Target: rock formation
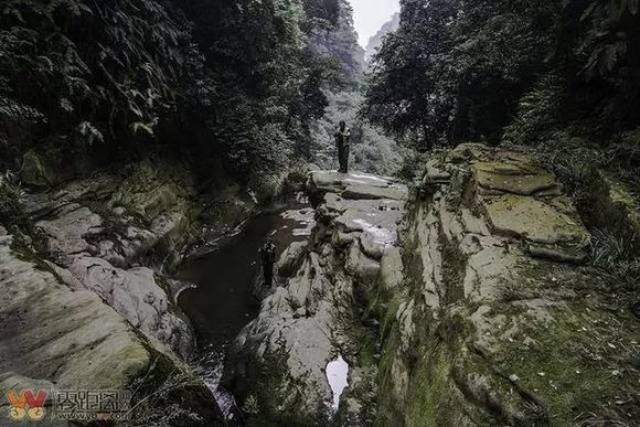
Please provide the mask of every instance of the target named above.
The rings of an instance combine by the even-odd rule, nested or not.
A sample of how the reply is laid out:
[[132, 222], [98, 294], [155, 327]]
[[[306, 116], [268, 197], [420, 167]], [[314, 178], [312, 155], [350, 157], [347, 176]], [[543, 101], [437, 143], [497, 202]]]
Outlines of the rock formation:
[[[374, 287], [382, 264], [394, 265], [385, 258], [400, 256], [395, 245], [397, 223], [402, 217], [404, 203], [408, 196], [407, 187], [391, 179], [355, 173], [347, 175], [322, 171], [311, 173], [308, 185], [310, 196], [316, 206], [317, 225], [307, 246], [297, 244], [284, 253], [280, 262], [281, 273], [288, 277], [285, 286], [279, 287], [263, 301], [260, 316], [245, 328], [236, 341], [231, 364], [226, 367], [225, 382], [236, 394], [248, 412], [259, 411], [260, 416], [286, 423], [321, 424], [333, 415], [330, 410], [332, 396], [325, 372], [328, 363], [340, 354], [352, 364], [350, 383], [352, 389], [360, 387], [373, 391], [371, 386], [375, 373], [370, 365], [358, 365], [358, 354], [362, 351], [360, 338], [369, 334], [360, 319], [361, 315], [354, 304], [357, 286]], [[344, 410], [351, 422], [365, 423], [367, 414], [361, 409], [367, 403], [362, 396], [345, 397]], [[293, 275], [288, 266], [300, 265]]]
[[[375, 422], [385, 425], [543, 425], [615, 419], [633, 420], [639, 413], [632, 405], [639, 372], [634, 367], [640, 328], [630, 312], [613, 308], [606, 291], [606, 278], [584, 264], [591, 237], [556, 177], [537, 162], [535, 154], [523, 149], [499, 149], [468, 143], [455, 149], [434, 153], [424, 165], [424, 173], [409, 196], [406, 187], [387, 178], [363, 175], [313, 172], [307, 188], [316, 208], [317, 225], [305, 249], [292, 248], [281, 262], [283, 266], [300, 265], [296, 274], [287, 270], [287, 283], [265, 299], [258, 318], [245, 328], [237, 340], [224, 379], [247, 409], [273, 420], [291, 423], [368, 425]], [[350, 366], [348, 390], [343, 394], [337, 414], [330, 411], [332, 395], [323, 369], [341, 354]]]
[[[193, 238], [192, 228], [195, 222], [194, 190], [188, 174], [179, 168], [161, 168], [144, 162], [125, 174], [101, 172], [91, 178], [68, 183], [54, 191], [28, 192], [24, 194], [24, 210], [34, 228], [30, 236], [16, 230], [17, 235], [9, 235], [3, 227], [0, 239], [0, 315], [2, 326], [0, 337], [0, 382], [2, 389], [41, 387], [74, 390], [142, 390], [152, 381], [158, 386], [173, 376], [190, 375], [185, 362], [194, 349], [194, 336], [189, 322], [175, 306], [168, 279], [163, 276], [163, 271], [173, 268], [180, 260], [182, 251]], [[180, 388], [182, 396], [193, 398], [192, 402], [180, 404], [182, 410], [216, 418], [217, 409], [213, 399], [202, 382], [193, 376]]]
[[378, 31], [378, 32], [369, 39], [367, 45], [365, 49], [365, 58], [366, 62], [370, 64], [373, 57], [382, 45], [384, 38], [387, 34], [395, 32], [399, 28], [400, 20], [400, 13], [395, 13], [390, 20], [385, 23]]

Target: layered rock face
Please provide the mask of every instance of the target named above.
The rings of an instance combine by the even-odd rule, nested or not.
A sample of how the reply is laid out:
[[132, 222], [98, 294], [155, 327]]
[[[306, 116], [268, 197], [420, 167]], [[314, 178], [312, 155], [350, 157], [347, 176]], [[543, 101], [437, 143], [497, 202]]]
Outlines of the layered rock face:
[[384, 410], [380, 412], [381, 424], [434, 425], [566, 425], [607, 421], [626, 422], [638, 416], [632, 391], [639, 378], [633, 360], [638, 351], [638, 324], [627, 311], [610, 306], [604, 277], [598, 277], [595, 270], [581, 266], [590, 237], [569, 199], [564, 195], [554, 176], [538, 166], [532, 153], [493, 149], [471, 143], [434, 156], [427, 165], [419, 196], [412, 205], [402, 235], [404, 270], [404, 288], [390, 299], [388, 315], [394, 319], [386, 337], [385, 352], [380, 365], [380, 401]]
[[[371, 357], [374, 350], [363, 348], [364, 338], [370, 335], [362, 324], [363, 312], [355, 302], [359, 289], [367, 290], [374, 289], [383, 265], [394, 265], [389, 259], [399, 260], [396, 227], [402, 216], [404, 203], [408, 196], [407, 188], [390, 179], [361, 174], [344, 175], [333, 172], [316, 172], [311, 174], [308, 186], [311, 198], [316, 206], [316, 226], [308, 244], [296, 244], [284, 253], [280, 263], [280, 285], [263, 302], [259, 316], [242, 331], [228, 360], [224, 381], [235, 393], [249, 415], [255, 413], [274, 421], [312, 425], [324, 425], [335, 415], [330, 408], [333, 396], [325, 371], [327, 363], [341, 355], [352, 365], [349, 380], [351, 391], [361, 389], [361, 394], [346, 392], [343, 397], [339, 417], [353, 425], [373, 422], [372, 413], [363, 407], [373, 402], [375, 366]], [[388, 274], [390, 283], [395, 281], [393, 274]]]
[[100, 300], [98, 296], [89, 290], [79, 289], [74, 290], [61, 283], [52, 272], [39, 269], [33, 263], [19, 258], [10, 248], [13, 241], [13, 236], [2, 236], [0, 240], [0, 282], [2, 289], [0, 296], [0, 317], [3, 326], [0, 335], [0, 378], [5, 390], [12, 387], [31, 387], [30, 379], [56, 385], [62, 389], [70, 387], [94, 387], [98, 389], [123, 390], [131, 379], [144, 373], [151, 361], [150, 351], [136, 335], [134, 330], [128, 322]]
[[26, 209], [45, 239], [51, 268], [73, 289], [87, 289], [92, 291], [163, 350], [185, 356], [192, 350], [192, 334], [188, 323], [179, 317], [172, 308], [173, 303], [154, 271], [161, 271], [165, 265], [172, 266], [179, 261], [180, 251], [189, 238], [189, 228], [193, 220], [189, 198], [191, 185], [187, 177], [165, 171], [161, 172], [149, 163], [144, 163], [125, 179], [114, 175], [102, 174], [92, 179], [72, 183], [54, 193], [46, 192], [26, 195]]
[[[190, 239], [194, 218], [193, 185], [188, 174], [179, 168], [169, 168], [144, 162], [121, 174], [102, 172], [89, 179], [73, 182], [53, 192], [25, 193], [23, 203], [35, 231], [29, 236], [20, 233], [10, 237], [0, 226], [0, 322], [0, 381], [3, 389], [41, 387], [74, 390], [154, 390], [171, 376], [188, 377], [189, 371], [183, 361], [192, 353], [194, 342], [192, 329], [172, 300], [169, 282], [161, 273], [180, 261], [181, 252]], [[202, 422], [214, 420], [218, 415], [214, 400], [195, 376], [172, 389], [175, 407], [198, 415]], [[162, 412], [159, 408], [155, 415], [158, 420]]]

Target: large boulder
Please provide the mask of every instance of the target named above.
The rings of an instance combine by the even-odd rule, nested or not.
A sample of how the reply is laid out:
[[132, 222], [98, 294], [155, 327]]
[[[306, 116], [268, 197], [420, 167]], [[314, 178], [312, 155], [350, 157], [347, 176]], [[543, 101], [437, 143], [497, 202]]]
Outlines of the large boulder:
[[165, 351], [174, 351], [179, 355], [185, 358], [189, 356], [193, 348], [192, 333], [188, 324], [176, 314], [166, 292], [158, 285], [153, 271], [145, 267], [138, 267], [127, 270], [117, 268], [101, 258], [87, 257], [77, 257], [70, 269], [71, 273], [83, 284], [85, 288], [93, 291], [104, 301], [125, 318], [136, 328], [143, 332], [152, 341], [157, 341], [159, 347], [166, 347]]
[[[31, 236], [19, 235], [11, 249], [12, 238], [3, 228], [0, 238], [0, 312], [3, 330], [0, 334], [0, 387], [54, 385], [58, 388], [74, 390], [123, 390], [136, 387], [138, 399], [150, 393], [136, 408], [134, 415], [147, 411], [157, 417], [169, 417], [168, 411], [180, 410], [183, 425], [211, 425], [219, 416], [213, 397], [205, 385], [184, 363], [192, 354], [194, 339], [189, 322], [174, 304], [169, 283], [163, 275], [179, 262], [184, 248], [193, 237], [191, 232], [195, 208], [191, 197], [195, 191], [187, 173], [178, 167], [174, 168], [144, 162], [125, 169], [123, 174], [99, 172], [90, 178], [69, 182], [58, 189], [24, 194], [24, 209], [35, 225]], [[163, 382], [180, 380], [169, 387]]]
[[[45, 237], [53, 268], [71, 287], [91, 290], [147, 336], [158, 350], [187, 358], [193, 347], [193, 334], [190, 326], [178, 313], [165, 289], [160, 286], [153, 271], [139, 265], [143, 263], [159, 269], [180, 259], [181, 244], [190, 221], [184, 187], [176, 194], [170, 188], [174, 181], [143, 163], [140, 169], [124, 181], [99, 175], [81, 183], [73, 182], [51, 194], [28, 196], [27, 211], [37, 220], [36, 225]], [[158, 188], [167, 190], [155, 192]], [[124, 198], [126, 192], [132, 193]]]
[[[130, 393], [133, 399], [128, 403], [132, 410], [128, 415], [132, 423], [146, 425], [148, 413], [169, 420], [177, 410], [182, 414], [179, 425], [224, 425], [213, 396], [203, 383], [198, 381], [184, 364], [169, 355], [157, 350], [129, 321], [104, 302], [96, 293], [86, 289], [71, 289], [59, 279], [56, 270], [47, 268], [47, 264], [26, 260], [34, 255], [25, 249], [14, 250], [13, 236], [5, 236], [0, 241], [0, 352], [0, 387], [4, 390], [46, 390], [53, 400], [54, 390]], [[45, 412], [45, 420], [39, 424], [50, 426], [86, 425], [80, 420], [51, 419]], [[9, 408], [4, 397], [0, 401], [0, 412], [5, 416]]]

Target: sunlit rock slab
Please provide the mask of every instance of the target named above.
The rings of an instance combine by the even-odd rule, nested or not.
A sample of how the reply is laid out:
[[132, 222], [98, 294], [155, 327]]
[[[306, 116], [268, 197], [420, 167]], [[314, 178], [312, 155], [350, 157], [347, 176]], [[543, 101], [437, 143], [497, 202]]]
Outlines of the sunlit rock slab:
[[311, 192], [315, 192], [324, 193], [329, 192], [339, 194], [346, 199], [378, 199], [407, 200], [408, 196], [408, 190], [406, 186], [393, 178], [383, 177], [361, 173], [354, 173], [344, 174], [332, 171], [317, 171], [310, 173], [309, 184]]

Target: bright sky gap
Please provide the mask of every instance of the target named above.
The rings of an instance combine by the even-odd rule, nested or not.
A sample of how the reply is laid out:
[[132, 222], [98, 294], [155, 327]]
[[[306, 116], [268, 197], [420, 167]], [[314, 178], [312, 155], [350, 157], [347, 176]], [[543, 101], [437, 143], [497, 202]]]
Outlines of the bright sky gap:
[[359, 43], [362, 47], [366, 47], [369, 39], [390, 19], [393, 14], [400, 11], [399, 0], [349, 0], [354, 10], [354, 18], [355, 26], [359, 39]]

